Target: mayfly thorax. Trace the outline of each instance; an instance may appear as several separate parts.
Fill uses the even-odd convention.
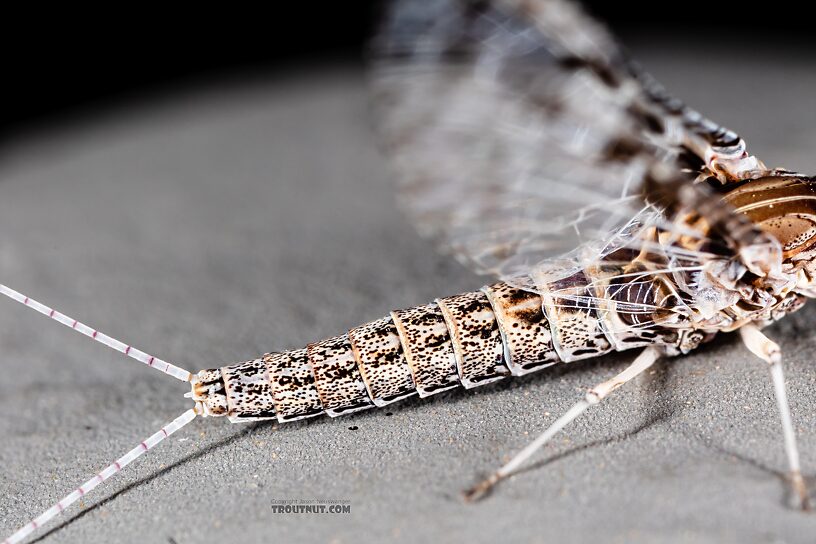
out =
[[[283,423],[325,414],[334,417],[385,405],[415,395],[426,397],[457,387],[474,388],[505,378],[541,371],[550,366],[638,348],[640,353],[626,370],[597,386],[502,468],[465,493],[469,500],[482,496],[579,415],[662,358],[687,354],[719,333],[739,331],[748,349],[769,364],[780,411],[791,480],[803,508],[809,507],[786,395],[779,348],[759,329],[801,307],[816,290],[816,179],[768,167],[748,153],[740,136],[712,122],[674,98],[619,50],[607,32],[572,4],[556,0],[480,3],[441,0],[433,2],[397,2],[374,42],[372,93],[385,153],[391,158],[399,183],[401,202],[420,230],[472,269],[496,278],[482,289],[399,310],[322,342],[192,373],[128,346],[1,284],[0,292],[73,329],[189,385],[192,407],[6,540],[18,542],[142,454],[198,416],[226,417],[233,422],[275,419]]]

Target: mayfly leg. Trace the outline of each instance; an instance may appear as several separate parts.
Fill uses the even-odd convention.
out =
[[[739,329],[744,344],[752,353],[765,361],[769,364],[776,398],[782,424],[785,450],[787,455],[792,487],[800,502],[801,510],[810,510],[810,503],[807,488],[801,470],[799,453],[788,400],[781,358],[781,350],[777,344],[765,336],[755,324],[751,323]]]
[[[502,467],[486,479],[463,493],[466,501],[475,501],[486,495],[498,482],[511,475],[538,450],[551,440],[554,436],[571,422],[576,419],[588,408],[599,403],[613,391],[642,373],[654,364],[663,355],[659,349],[649,347],[645,349],[627,368],[614,377],[591,388],[583,399],[574,405],[563,415],[550,425],[546,430]]]

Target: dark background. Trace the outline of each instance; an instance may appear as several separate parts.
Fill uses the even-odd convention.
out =
[[[250,73],[282,71],[309,63],[342,60],[360,61],[363,47],[381,3],[363,0],[347,2],[299,2],[266,4],[267,10],[234,7],[215,9],[198,6],[185,10],[135,5],[114,10],[63,11],[42,5],[23,13],[5,13],[0,31],[2,50],[2,105],[0,109],[0,140],[25,129],[120,103],[135,96],[166,92],[181,85],[191,85],[215,78],[239,77]],[[663,3],[613,2],[598,0],[585,3],[594,14],[608,22],[625,41],[674,39],[676,44],[699,47],[704,54],[740,58],[767,47],[788,47],[793,51],[810,50],[813,40],[810,18],[789,3],[762,6],[761,12],[739,3],[690,0]]]

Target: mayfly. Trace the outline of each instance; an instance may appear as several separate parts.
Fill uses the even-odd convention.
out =
[[[385,148],[398,175],[401,201],[420,229],[472,269],[496,279],[481,290],[438,299],[432,303],[403,310],[306,347],[193,373],[127,345],[1,284],[2,294],[188,385],[192,407],[6,539],[7,544],[19,542],[196,417],[226,417],[234,423],[276,418],[281,423],[327,414],[334,417],[385,405],[413,395],[425,397],[462,386],[468,389],[615,351],[641,349],[629,367],[595,387],[509,462],[464,495],[476,500],[517,469],[565,426],[661,359],[688,353],[720,333],[738,331],[750,351],[769,364],[781,418],[790,479],[802,508],[809,507],[786,395],[779,347],[761,332],[762,327],[800,308],[816,291],[816,179],[766,166],[747,152],[744,140],[675,99],[625,55],[605,30],[574,5],[560,0],[498,0],[491,2],[433,0],[396,2],[374,42],[373,96]]]

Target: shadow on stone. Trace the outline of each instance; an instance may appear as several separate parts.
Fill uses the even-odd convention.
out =
[[[212,444],[197,452],[186,456],[170,465],[165,467],[154,473],[130,484],[96,503],[44,533],[32,541],[32,544],[41,542],[101,507],[111,502],[127,492],[146,484],[180,466],[200,458],[218,449],[231,444],[253,432],[261,423],[255,423],[230,436]]]

